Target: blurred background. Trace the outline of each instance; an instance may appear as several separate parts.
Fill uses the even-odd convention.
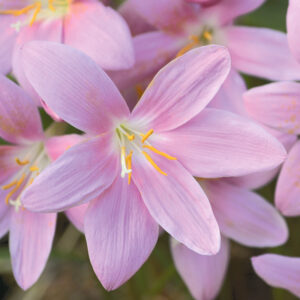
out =
[[[149,300],[188,300],[192,298],[176,271],[172,259],[169,248],[169,238],[166,233],[161,236],[155,249],[147,262],[132,279],[116,291],[108,293],[102,287],[95,275],[90,265],[84,236],[73,227],[63,214],[59,214],[58,223],[53,250],[46,268],[38,282],[25,293],[16,284],[12,274],[8,249],[8,237],[3,238],[0,242],[0,299],[12,300],[19,299],[29,300],[50,299],[62,300],[69,299],[75,300],[80,299],[105,299],[132,300],[138,299]],[[233,299],[242,300],[291,300],[296,298],[288,292],[280,289],[274,289],[268,286],[254,274],[249,257],[269,252],[292,256],[300,256],[300,244],[299,240],[300,224],[300,218],[288,218],[288,223],[290,231],[290,238],[287,244],[278,248],[262,249],[247,248],[231,242],[231,259],[226,277],[221,291],[217,300],[229,300]],[[239,19],[237,23],[245,25],[272,28],[282,31],[286,31],[285,20],[288,0],[268,0],[263,6],[256,11]],[[271,202],[273,201],[275,181],[258,191]],[[246,80],[249,88],[268,82],[259,79],[247,76]],[[51,121],[47,115],[42,113],[44,124],[46,128]],[[112,1],[116,8],[122,1]]]

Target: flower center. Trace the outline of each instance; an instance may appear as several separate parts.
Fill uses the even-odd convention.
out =
[[[19,157],[15,158],[15,162],[19,167],[20,165],[20,169],[17,173],[13,178],[11,182],[7,184],[2,186],[2,190],[10,190],[6,196],[5,199],[6,204],[14,206],[17,213],[22,205],[20,199],[23,192],[28,186],[32,184],[34,180],[40,173],[48,164],[49,160],[42,143],[39,143],[36,145],[21,159]]]
[[[39,1],[34,1],[30,4],[21,9],[0,10],[0,14],[11,15],[16,16],[27,15],[29,18],[22,22],[20,21],[11,25],[18,33],[21,27],[27,25],[32,26],[36,20],[44,20],[52,18],[59,18],[64,16],[68,13],[69,7],[73,0],[41,0]]]
[[[169,160],[176,160],[178,159],[165,153],[157,149],[150,144],[148,139],[153,135],[154,131],[152,128],[148,132],[144,133],[134,130],[123,124],[121,124],[116,128],[116,132],[118,140],[121,150],[121,177],[124,178],[128,173],[128,185],[131,181],[132,169],[132,155],[136,152],[142,154],[153,167],[161,174],[167,176],[167,173],[161,170],[159,166],[155,162],[147,151],[149,151],[162,156]]]
[[[176,58],[181,56],[190,50],[196,47],[203,46],[207,45],[212,43],[213,39],[213,35],[214,33],[212,28],[208,27],[204,27],[204,28],[200,34],[201,35],[193,35],[195,34],[190,35],[188,39],[189,39],[190,42],[180,49],[181,50],[177,53]]]

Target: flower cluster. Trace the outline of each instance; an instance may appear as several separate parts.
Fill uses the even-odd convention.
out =
[[[263,4],[263,0],[127,0],[116,10],[97,0],[0,0],[0,135],[3,140],[0,147],[0,178],[2,200],[0,204],[0,237],[9,232],[9,246],[14,277],[21,288],[28,289],[37,281],[45,266],[52,246],[58,212],[65,212],[70,221],[85,235],[91,266],[106,290],[117,289],[137,272],[151,254],[161,233],[170,234],[170,247],[175,266],[195,299],[215,299],[225,276],[230,254],[230,240],[251,247],[274,247],[285,243],[288,238],[288,228],[283,216],[300,216],[300,143],[296,141],[300,130],[300,77],[300,47],[298,33],[300,26],[300,0],[290,0],[287,16],[287,34],[269,29],[234,25],[236,18],[254,10]],[[284,257],[272,253],[251,258],[255,271],[271,285],[285,288],[300,297],[300,258]],[[278,174],[274,206],[254,191],[271,181]],[[275,82],[248,90],[240,72]],[[44,109],[54,120],[44,131],[38,109]],[[82,133],[63,135],[68,123]]]

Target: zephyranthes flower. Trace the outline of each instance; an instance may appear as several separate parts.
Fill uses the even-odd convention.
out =
[[[217,110],[204,108],[219,89],[230,69],[230,59],[226,49],[219,46],[209,46],[194,50],[170,63],[155,76],[140,101],[131,113],[119,92],[107,75],[89,58],[75,49],[54,43],[32,42],[23,47],[23,67],[31,84],[50,107],[63,119],[91,136],[89,140],[71,148],[40,175],[26,192],[21,200],[25,207],[34,211],[52,212],[66,209],[76,205],[91,201],[86,214],[84,231],[86,236],[91,262],[98,277],[106,289],[114,289],[135,273],[151,252],[157,240],[159,224],[177,240],[198,253],[205,254],[214,254],[219,250],[220,236],[218,227],[206,196],[193,176],[206,177],[234,176],[271,168],[281,163],[285,156],[285,150],[276,140],[254,123],[233,114]]]

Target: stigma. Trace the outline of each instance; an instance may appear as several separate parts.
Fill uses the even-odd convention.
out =
[[[64,16],[69,12],[69,7],[73,0],[42,0],[36,1],[37,0],[29,2],[30,4],[20,9],[16,9],[0,10],[0,14],[17,16],[26,15],[29,17],[23,22],[19,21],[10,26],[18,32],[22,26],[28,25],[31,26],[38,20],[44,20],[54,18],[59,18]]]
[[[162,170],[155,162],[151,156],[152,152],[169,160],[175,160],[178,159],[168,154],[157,149],[150,144],[149,139],[154,133],[153,129],[148,130],[147,132],[143,133],[137,130],[134,130],[125,125],[122,124],[116,128],[116,132],[120,148],[121,148],[120,154],[121,166],[121,177],[124,178],[128,174],[128,185],[131,181],[132,171],[132,156],[135,154],[142,154],[145,158],[157,172],[167,177],[167,173]]]

